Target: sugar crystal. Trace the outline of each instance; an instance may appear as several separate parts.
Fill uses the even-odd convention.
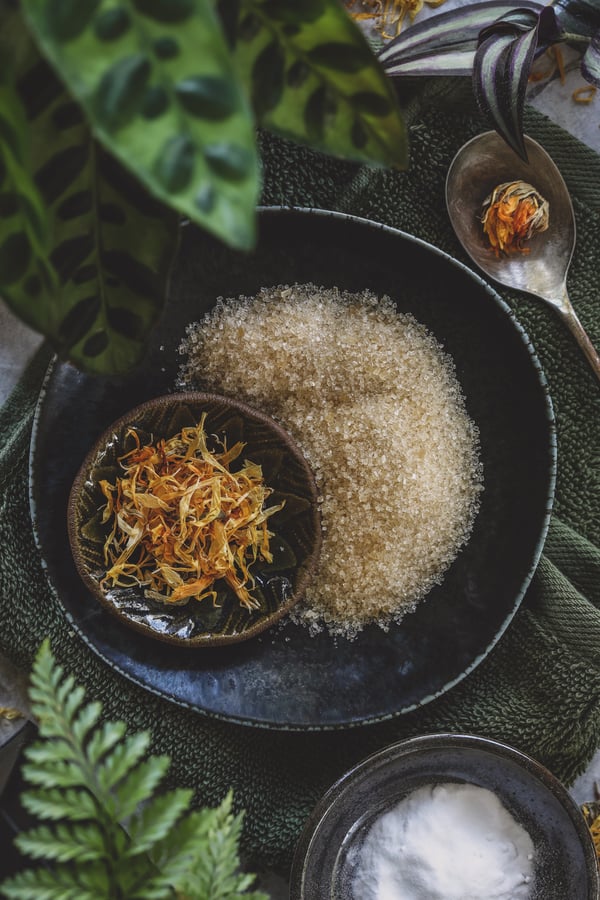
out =
[[[371,621],[386,626],[409,612],[440,580],[471,532],[482,484],[477,428],[468,417],[452,360],[433,336],[409,314],[399,314],[390,298],[299,284],[262,289],[256,297],[221,300],[201,322],[190,325],[179,350],[186,359],[180,370],[179,387],[211,390],[246,401],[277,419],[296,440],[316,473],[323,526],[323,546],[318,574],[296,615],[314,631],[317,618],[333,633],[350,637]]]

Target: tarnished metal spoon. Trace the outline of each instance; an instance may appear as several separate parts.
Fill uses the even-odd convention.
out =
[[[481,134],[463,145],[450,165],[446,182],[446,201],[451,222],[459,240],[471,258],[486,274],[503,285],[529,293],[547,302],[559,315],[575,337],[596,375],[600,380],[600,356],[585,331],[568,297],[566,279],[575,245],[575,221],[572,203],[566,184],[552,159],[540,145],[531,138],[525,137],[529,163],[524,162],[494,131]],[[529,253],[497,257],[489,245],[481,223],[482,203],[497,184],[521,179],[531,185],[549,202],[549,229],[534,235],[528,243]]]

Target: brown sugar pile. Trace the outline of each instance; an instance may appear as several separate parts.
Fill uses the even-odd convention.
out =
[[[410,315],[398,314],[391,299],[306,284],[262,289],[255,298],[221,299],[203,321],[190,325],[179,350],[185,357],[178,384],[185,389],[208,389],[241,399],[273,416],[293,435],[312,466],[319,486],[324,537],[319,572],[296,616],[315,630],[327,626],[332,633],[353,636],[367,623],[399,621],[442,577],[471,532],[482,484],[477,429],[468,417],[452,361],[431,334]]]

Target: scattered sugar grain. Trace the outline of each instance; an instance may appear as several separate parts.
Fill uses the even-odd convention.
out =
[[[258,406],[281,422],[300,445],[313,468],[321,499],[323,545],[318,576],[295,614],[314,632],[325,626],[334,634],[352,636],[370,621],[387,627],[391,621],[399,621],[441,578],[470,534],[482,485],[477,429],[468,417],[452,361],[429,332],[410,315],[399,314],[390,298],[306,284],[262,289],[255,298],[219,299],[214,309],[200,322],[190,325],[179,351],[186,357],[179,374],[179,387],[209,388]]]

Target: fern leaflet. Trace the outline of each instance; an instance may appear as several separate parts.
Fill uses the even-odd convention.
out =
[[[23,775],[34,788],[23,795],[23,805],[45,823],[19,835],[15,841],[21,851],[36,860],[46,860],[49,865],[19,872],[0,885],[0,894],[10,900],[185,900],[268,900],[262,893],[246,893],[255,876],[239,873],[239,849],[242,815],[233,816],[231,793],[218,808],[190,811],[193,791],[184,788],[156,794],[171,762],[167,756],[148,756],[151,737],[146,731],[128,736],[123,722],[103,722],[100,703],[85,703],[85,692],[55,661],[47,641],[40,648],[33,667],[30,697],[32,711],[39,723],[40,740],[27,749]]]

